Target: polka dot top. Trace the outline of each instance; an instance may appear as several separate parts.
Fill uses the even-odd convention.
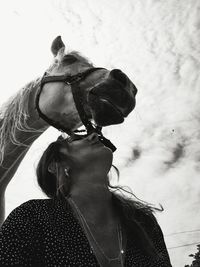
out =
[[[0,266],[35,266],[74,267],[100,267],[100,266],[90,246],[86,236],[72,210],[70,204],[64,205],[62,201],[58,199],[37,199],[28,201],[24,203],[12,211],[2,226],[0,232]],[[125,267],[169,267],[171,266],[161,230],[157,222],[154,227],[148,230],[151,232],[154,245],[160,257],[153,261],[147,256],[143,255],[140,249],[136,246],[131,238],[127,237],[127,245],[125,253]]]

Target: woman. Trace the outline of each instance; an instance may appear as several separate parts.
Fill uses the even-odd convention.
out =
[[[111,150],[100,142],[97,134],[93,133],[85,137],[74,135],[65,140],[60,138],[49,146],[40,159],[37,169],[38,184],[50,199],[32,200],[26,202],[11,212],[2,227],[0,234],[0,266],[95,266],[110,267],[133,266],[142,267],[146,266],[151,267],[171,266],[161,230],[152,213],[153,208],[140,202],[126,198],[116,193],[109,183],[108,174],[112,165],[113,155]]]

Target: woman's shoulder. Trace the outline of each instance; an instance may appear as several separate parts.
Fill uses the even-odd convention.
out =
[[[52,204],[53,204],[53,199],[46,198],[48,199],[33,199],[26,201],[17,207],[18,208],[25,209],[33,207],[44,206],[48,206]]]
[[[64,208],[62,202],[54,199],[33,199],[25,202],[20,205],[16,208],[9,214],[4,222],[1,227],[0,231],[0,235],[9,232],[16,232],[18,236],[23,236],[23,233],[27,233],[28,236],[32,232],[43,233],[41,232],[47,231],[49,227],[53,229],[55,227],[59,229],[61,221],[65,222],[71,221],[72,217],[72,213]],[[35,228],[38,231],[34,231]]]
[[[31,217],[35,215],[33,214],[37,214],[42,210],[43,210],[47,209],[51,207],[53,203],[53,200],[51,199],[31,199],[21,204],[11,211],[9,215],[7,217],[6,221],[10,219],[19,218],[23,217],[24,218],[33,218]]]
[[[53,199],[32,199],[27,201],[26,201],[18,206],[13,210],[27,210],[37,208],[43,206],[48,206],[52,204],[53,203]]]

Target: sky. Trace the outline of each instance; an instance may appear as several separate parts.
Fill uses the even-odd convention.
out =
[[[200,211],[199,207],[200,195],[200,144],[199,88],[200,82],[199,74],[200,66],[200,0],[149,0],[143,1],[121,0],[42,0],[5,0],[0,0],[0,22],[1,40],[0,44],[1,66],[1,79],[0,104],[4,103],[12,95],[28,82],[42,75],[51,63],[52,57],[50,50],[51,43],[56,36],[60,35],[68,48],[79,51],[86,56],[97,66],[104,67],[108,69],[119,68],[126,73],[135,84],[138,89],[136,109],[130,114],[123,124],[107,127],[104,132],[118,148],[114,156],[114,163],[120,170],[120,185],[128,185],[138,197],[156,205],[162,204],[164,211],[156,215],[163,231],[173,266],[180,267],[190,263],[192,259],[188,255],[196,251],[196,246],[191,244],[200,242]],[[49,128],[32,146],[9,185],[6,192],[6,211],[7,215],[16,207],[27,200],[37,198],[45,198],[37,184],[35,174],[35,169],[38,159],[48,144],[54,140],[59,134],[57,130]]]

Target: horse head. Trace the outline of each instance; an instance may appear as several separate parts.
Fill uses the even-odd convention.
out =
[[[98,126],[105,126],[122,123],[135,106],[135,98],[137,91],[136,87],[127,76],[127,75],[118,69],[108,70],[104,68],[97,68],[86,58],[75,51],[65,53],[65,46],[60,36],[59,36],[52,42],[51,50],[54,56],[54,61],[52,65],[45,74],[46,82],[43,83],[38,94],[38,108],[43,115],[59,126],[56,128],[65,129],[71,131],[76,130],[82,123],[73,98],[72,86],[78,87],[77,88],[81,98],[83,109],[89,120],[93,120]],[[74,83],[66,82],[63,78],[72,78],[87,73],[81,76],[83,77]]]

